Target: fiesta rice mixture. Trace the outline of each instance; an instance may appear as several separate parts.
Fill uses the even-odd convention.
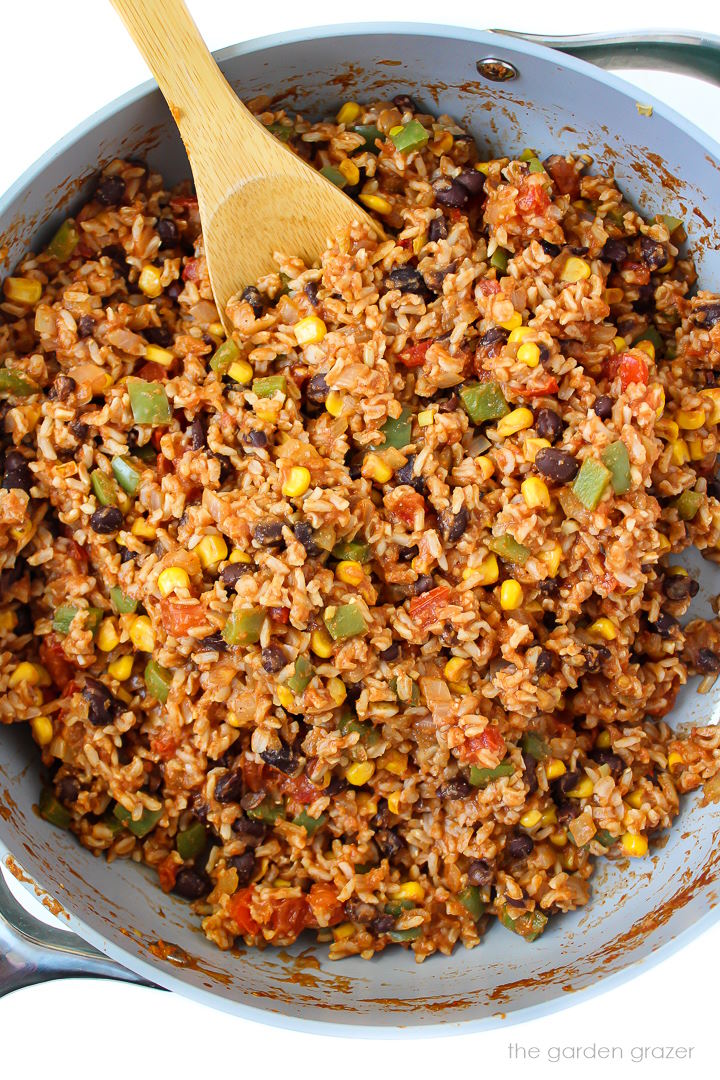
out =
[[[310,928],[337,959],[401,943],[423,957],[478,943],[492,922],[533,941],[553,916],[587,903],[595,860],[642,858],[677,814],[682,793],[719,782],[720,731],[711,725],[675,734],[666,722],[680,687],[695,674],[706,691],[720,670],[720,623],[681,620],[699,586],[672,558],[692,544],[715,560],[720,542],[720,482],[714,477],[720,438],[720,299],[698,290],[680,220],[639,217],[607,174],[588,175],[589,158],[539,157],[535,150],[489,162],[451,118],[422,115],[405,96],[364,107],[348,101],[335,119],[314,125],[253,103],[264,124],[384,223],[387,239],[379,242],[359,225],[334,239],[315,268],[288,252],[277,255],[277,269],[229,303],[227,339],[210,291],[196,200],[187,184],[172,192],[142,162],[114,160],[103,172],[87,205],[5,281],[0,326],[3,485],[0,497],[0,721],[29,724],[43,760],[39,812],[95,853],[147,863],[165,890],[191,901],[207,937],[220,947],[289,943]]]

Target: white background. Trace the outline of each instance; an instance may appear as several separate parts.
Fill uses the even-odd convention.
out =
[[[79,981],[43,985],[0,999],[0,1075],[82,1079],[172,1078],[269,1076],[300,1080],[353,1080],[368,1073],[405,1080],[427,1077],[480,1077],[492,1070],[508,1075],[591,1077],[611,1071],[614,1076],[717,1076],[718,984],[720,925],[648,972],[606,994],[547,1018],[483,1035],[377,1042],[302,1035],[230,1018],[177,997],[117,984]],[[0,0],[2,67],[0,191],[61,135],[103,104],[147,77],[146,70],[106,0]],[[190,0],[189,6],[212,49],[283,29],[355,19],[362,21],[400,19],[480,27],[497,26],[548,34],[676,26],[720,34],[720,8],[715,0],[699,0],[685,6],[666,0],[604,0],[603,5],[521,0],[495,7],[468,0],[442,5],[436,0],[413,0],[404,5],[372,0],[347,5],[334,0],[247,2],[240,0]],[[640,72],[632,78],[720,139],[720,91],[680,78]],[[517,1064],[508,1060],[509,1041],[542,1048],[601,1043],[622,1046],[626,1059],[622,1065],[597,1062]],[[630,1048],[642,1045],[693,1045],[692,1063],[632,1064]],[[431,976],[428,967],[418,970],[418,978]]]

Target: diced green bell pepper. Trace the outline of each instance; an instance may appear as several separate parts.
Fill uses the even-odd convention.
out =
[[[544,930],[548,920],[546,915],[536,909],[532,912],[526,912],[513,919],[510,915],[506,904],[501,915],[502,926],[521,936],[528,942],[534,941]]]
[[[188,861],[197,857],[204,849],[207,837],[207,831],[205,826],[201,822],[197,821],[192,824],[185,830],[178,832],[176,840],[176,844],[177,850],[183,860]]]
[[[211,358],[209,366],[217,375],[221,377],[226,374],[229,367],[240,356],[240,350],[237,344],[231,339],[226,339],[217,349]]]
[[[383,424],[381,430],[384,435],[384,441],[380,447],[391,447],[401,449],[408,445],[411,440],[411,432],[412,428],[411,413],[408,408],[403,408],[402,412],[400,417],[396,419],[390,418]]]
[[[412,151],[420,149],[426,145],[429,139],[429,133],[418,120],[413,119],[403,126],[401,130],[395,134],[391,134],[390,138],[397,150],[404,153],[408,153]]]
[[[65,262],[70,259],[76,248],[80,239],[80,235],[77,226],[73,220],[67,219],[59,228],[48,245],[48,251],[52,255],[60,262]]]
[[[399,900],[387,902],[384,906],[384,913],[389,914],[396,918],[397,918],[405,911],[413,909],[415,905],[412,900]]]
[[[285,375],[277,375],[252,379],[252,390],[259,398],[271,398],[276,392],[286,393],[286,379]]]
[[[26,397],[38,392],[39,388],[32,380],[25,376],[6,367],[0,368],[0,393],[10,394],[20,397]]]
[[[666,214],[660,215],[661,219],[667,227],[670,235],[683,225],[683,221],[675,216]]]
[[[616,842],[617,838],[612,836],[612,835],[608,830],[602,829],[596,832],[594,839],[596,840],[605,847],[611,847]]]
[[[111,465],[113,473],[118,484],[130,495],[135,495],[139,486],[141,474],[137,467],[127,458],[116,456],[111,459]]]
[[[150,464],[155,462],[157,458],[157,452],[150,442],[146,444],[133,449],[133,456],[137,458],[142,462]]]
[[[341,190],[345,188],[347,184],[347,179],[338,169],[333,166],[325,166],[320,170],[321,174]]]
[[[325,824],[327,820],[327,816],[323,814],[316,818],[310,817],[304,809],[292,820],[293,825],[304,827],[309,837],[312,836],[318,828]]]
[[[265,800],[256,807],[247,811],[247,816],[254,820],[259,820],[268,825],[272,825],[279,819],[285,819],[285,809],[282,803],[275,803],[269,796]]]
[[[493,552],[498,555],[507,562],[517,564],[522,566],[526,563],[531,554],[529,549],[524,545],[515,540],[509,533],[499,537],[494,537],[490,540],[488,545]]]
[[[422,926],[419,926],[404,930],[390,930],[387,935],[391,941],[398,943],[417,940],[422,934]]]
[[[113,812],[114,816],[134,835],[138,838],[142,839],[153,829],[162,816],[164,811],[162,808],[154,811],[144,809],[140,818],[134,821],[131,813],[118,803],[114,807]]]
[[[458,894],[458,899],[468,911],[473,919],[476,921],[485,913],[486,905],[481,896],[479,888],[471,885],[467,887]]]
[[[339,561],[351,560],[364,564],[370,561],[370,547],[368,544],[356,541],[340,541],[332,548],[332,556]]]
[[[356,133],[362,135],[365,141],[364,145],[360,149],[376,154],[379,152],[378,148],[375,144],[377,140],[384,141],[384,137],[375,125],[356,125],[352,130]]]
[[[544,167],[539,159],[535,155],[529,159],[529,173],[542,173],[545,171]]]
[[[526,732],[523,737],[522,742],[523,750],[537,761],[543,761],[549,754],[549,748],[542,738],[534,732]]]
[[[625,494],[631,487],[631,475],[629,455],[624,442],[618,440],[606,448],[601,455],[603,463],[609,469],[611,482],[615,494]]]
[[[171,418],[171,411],[165,388],[159,383],[134,377],[127,380],[127,385],[131,408],[134,420],[138,423],[146,423],[156,427],[170,423]]]
[[[94,633],[99,626],[103,613],[100,608],[90,606],[84,610],[72,605],[62,605],[55,610],[52,626],[56,632],[66,635],[70,632],[70,625],[80,609],[86,612],[84,627]]]
[[[116,505],[117,501],[117,493],[114,481],[99,469],[95,469],[90,475],[91,485],[94,493],[99,503],[104,506]]]
[[[323,620],[328,631],[333,640],[343,640],[355,636],[365,634],[368,628],[362,611],[357,605],[351,603],[343,605],[329,607],[324,611]]]
[[[640,342],[645,341],[651,342],[657,354],[662,354],[665,348],[664,341],[656,327],[652,325],[639,333],[633,340],[633,346],[637,346]]]
[[[137,601],[125,595],[120,587],[116,586],[110,589],[110,595],[111,601],[115,610],[118,614],[129,614],[134,613],[137,607]]]
[[[262,628],[265,618],[265,609],[251,609],[243,611],[231,613],[222,629],[222,636],[228,645],[250,645],[259,641]]]
[[[148,692],[160,702],[164,704],[167,700],[172,682],[172,672],[168,669],[162,666],[153,660],[149,660],[146,665],[144,673],[144,679]]]
[[[287,681],[288,688],[294,693],[298,695],[303,693],[311,681],[314,674],[314,670],[309,660],[303,656],[297,656],[295,663],[295,667],[294,674]]]
[[[58,800],[52,792],[48,789],[42,789],[38,803],[38,807],[40,815],[43,819],[60,828],[68,829],[71,819],[71,814]]]
[[[611,478],[611,473],[602,463],[588,457],[583,461],[580,469],[573,483],[572,490],[576,498],[589,510],[596,509]]]
[[[672,504],[677,510],[678,515],[681,520],[686,521],[692,520],[696,515],[702,504],[703,500],[703,494],[692,490],[685,490],[673,502]]]
[[[518,160],[527,163],[531,161],[532,159],[537,158],[537,151],[533,148],[528,147],[523,150],[519,156]]]
[[[380,738],[380,735],[373,724],[369,721],[361,721],[355,718],[351,712],[347,711],[341,718],[338,726],[340,731],[343,736],[355,732],[359,734],[361,741],[366,745],[371,746],[376,745]]]
[[[503,761],[498,766],[491,768],[471,766],[470,771],[469,780],[472,785],[477,787],[484,788],[490,783],[500,778],[512,775],[515,771],[515,767],[513,763],[509,761]]]
[[[465,384],[459,391],[463,405],[468,415],[475,425],[491,420],[500,419],[509,413],[510,409],[498,383],[493,381]]]
[[[288,143],[294,131],[293,125],[285,123],[281,121],[277,121],[267,125],[267,130],[271,133],[283,143]]]
[[[510,253],[505,249],[498,247],[493,253],[490,260],[491,265],[503,273],[507,272],[507,266]]]
[[[420,698],[420,690],[418,684],[413,680],[411,680],[411,694],[409,702],[405,702],[413,706],[419,704]],[[398,681],[396,677],[392,677],[389,682],[389,686],[399,701],[400,699],[398,693]]]

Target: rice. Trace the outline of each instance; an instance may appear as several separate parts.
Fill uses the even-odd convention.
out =
[[[679,798],[720,773],[720,736],[714,726],[676,733],[664,721],[687,677],[700,674],[705,692],[720,670],[719,621],[681,623],[698,585],[669,558],[693,545],[716,562],[719,543],[720,299],[697,289],[680,223],[660,215],[646,222],[627,204],[610,175],[588,175],[586,157],[479,161],[474,143],[449,117],[430,117],[402,98],[346,111],[347,123],[309,123],[255,102],[256,113],[317,168],[332,168],[350,194],[381,215],[389,239],[379,242],[358,225],[330,240],[318,267],[279,252],[278,269],[229,302],[227,340],[210,290],[196,201],[187,184],[170,193],[144,164],[115,160],[103,171],[92,199],[42,253],[28,255],[5,285],[0,332],[4,475],[0,504],[0,721],[30,724],[49,779],[39,798],[42,815],[109,859],[128,857],[156,868],[160,886],[192,902],[208,937],[219,946],[286,944],[312,929],[335,959],[403,944],[418,958],[477,945],[493,920],[532,941],[552,916],[587,903],[596,859],[642,857],[679,812]]]

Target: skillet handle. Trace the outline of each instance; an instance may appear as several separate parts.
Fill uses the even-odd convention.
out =
[[[27,912],[11,893],[0,872],[0,998],[21,988],[56,979],[88,977],[105,978],[148,986],[153,985],[115,962],[88,944],[75,934],[46,924]]]
[[[720,36],[678,31],[674,32],[636,31],[614,34],[596,34],[569,36],[549,36],[528,34],[505,30],[496,30],[498,34],[515,37],[567,53],[607,70],[620,69],[661,70],[693,76],[720,87]]]

